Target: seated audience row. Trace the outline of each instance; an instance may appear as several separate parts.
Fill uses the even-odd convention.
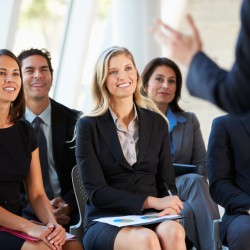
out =
[[[79,119],[81,112],[65,107],[49,97],[53,76],[50,53],[44,49],[30,49],[22,51],[17,59],[13,53],[7,50],[0,50],[0,71],[1,83],[0,98],[1,112],[0,143],[1,166],[6,174],[1,177],[1,214],[0,225],[6,228],[19,231],[39,239],[39,242],[31,242],[0,230],[0,244],[17,249],[62,249],[83,249],[78,241],[65,241],[65,231],[72,225],[77,223],[79,219],[71,178],[71,170],[77,163],[89,198],[86,204],[85,224],[83,242],[85,249],[128,249],[169,249],[191,249],[194,244],[196,249],[209,250],[213,248],[212,232],[213,220],[220,218],[217,203],[226,208],[221,233],[222,241],[232,249],[244,249],[246,235],[249,231],[247,225],[240,221],[248,219],[248,179],[243,168],[247,163],[248,157],[246,151],[242,150],[242,142],[247,148],[249,113],[240,117],[230,116],[215,119],[209,141],[207,166],[211,192],[214,202],[210,196],[206,170],[206,151],[198,119],[194,113],[184,111],[178,104],[181,97],[182,77],[179,67],[169,58],[155,58],[146,65],[141,78],[137,70],[133,56],[126,48],[114,46],[107,49],[100,56],[96,64],[92,83],[93,97],[93,110]],[[160,223],[130,227],[119,227],[92,220],[100,217],[129,215],[133,214],[142,215],[150,212],[157,212],[158,216],[169,215],[183,215],[185,219],[164,221]],[[174,164],[183,167],[193,165],[187,172],[178,174]],[[236,137],[234,131],[242,131]],[[75,125],[76,131],[75,140],[73,140]]]

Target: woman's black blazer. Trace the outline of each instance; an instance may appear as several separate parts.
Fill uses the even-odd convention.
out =
[[[155,112],[137,107],[139,123],[139,136],[137,162],[131,166],[129,164],[124,157],[117,133],[116,127],[109,110],[104,115],[97,117],[84,117],[79,120],[77,124],[76,145],[76,155],[77,163],[80,169],[83,182],[89,197],[86,206],[85,222],[88,224],[94,219],[99,217],[132,214],[142,214],[141,208],[146,197],[151,196],[162,197],[168,195],[165,183],[173,193],[176,194],[175,180],[170,149],[170,143],[167,122],[162,116]]]

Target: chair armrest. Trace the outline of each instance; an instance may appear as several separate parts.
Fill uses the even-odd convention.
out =
[[[81,242],[82,244],[83,230],[83,226],[80,220],[79,223],[75,225],[70,226],[69,231],[69,233],[75,235],[77,240]]]
[[[222,243],[220,237],[219,231],[221,222],[221,219],[216,219],[218,220],[213,220],[213,234],[212,238],[213,236],[214,246],[214,250],[218,250],[222,249]]]

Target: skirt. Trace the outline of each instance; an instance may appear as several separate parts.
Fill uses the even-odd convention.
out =
[[[113,250],[114,248],[114,242],[116,237],[118,233],[122,228],[110,225],[105,223],[98,222],[86,228],[85,227],[83,239],[84,250],[104,250],[102,249],[109,250]]]
[[[0,231],[0,249],[7,250],[20,250],[22,247],[25,241],[25,240],[15,236],[7,232]]]

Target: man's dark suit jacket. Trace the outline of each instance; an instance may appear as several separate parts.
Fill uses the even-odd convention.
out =
[[[61,189],[61,195],[63,200],[67,203],[73,206],[74,211],[72,216],[73,222],[72,220],[73,225],[77,221],[78,217],[78,212],[74,193],[72,183],[71,176],[71,172],[72,168],[76,165],[75,150],[73,147],[75,143],[67,143],[73,139],[74,133],[75,125],[80,114],[80,112],[69,108],[57,102],[50,98],[51,106],[51,115],[52,137],[53,151],[53,155],[55,166],[58,176]],[[26,214],[23,214],[27,217],[30,217]]]
[[[90,224],[92,220],[99,217],[120,215],[137,214],[141,214],[142,206],[147,196],[162,197],[168,195],[164,181],[173,193],[177,195],[175,184],[175,179],[171,155],[168,128],[165,119],[157,113],[141,108],[137,108],[139,123],[139,134],[137,162],[131,166],[129,164],[124,157],[118,136],[116,127],[109,110],[104,115],[97,117],[82,117],[77,124],[76,149],[76,155],[77,163],[80,168],[81,174],[89,199],[86,205],[85,224]]]
[[[250,110],[250,103],[249,99],[250,93],[250,39],[250,0],[244,0],[241,9],[241,27],[238,38],[235,55],[236,57],[235,63],[230,71],[226,71],[218,67],[208,56],[201,52],[197,53],[193,58],[190,66],[187,78],[187,85],[189,92],[193,95],[207,100],[211,102],[229,113],[242,113]]]
[[[208,151],[207,164],[211,195],[215,202],[225,208],[225,213],[222,220],[221,232],[221,236],[224,241],[227,229],[232,220],[237,216],[239,216],[240,210],[246,210],[250,209],[250,112],[249,112],[239,117],[228,115],[217,118],[213,121],[213,123],[208,145]]]
[[[52,133],[53,155],[54,160],[56,169],[58,176],[61,189],[61,193],[63,200],[70,204],[76,204],[75,197],[72,184],[71,175],[72,168],[76,165],[76,163],[74,143],[68,143],[73,140],[75,127],[78,118],[80,114],[80,112],[69,108],[57,102],[50,98],[51,106],[51,115]]]

